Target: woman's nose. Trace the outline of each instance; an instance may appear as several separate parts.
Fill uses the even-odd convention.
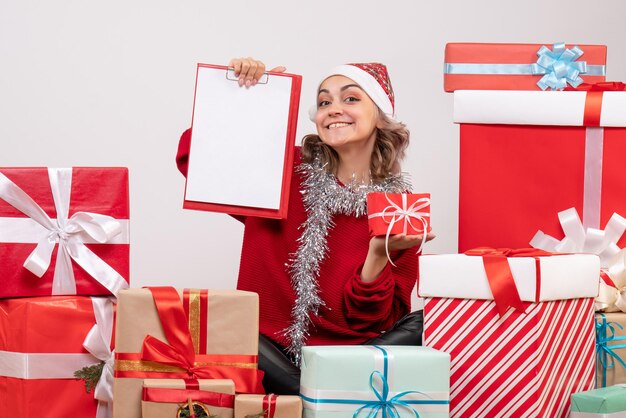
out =
[[[343,110],[340,104],[334,102],[329,105],[328,104],[327,110],[329,115],[333,115],[342,114],[343,112]]]

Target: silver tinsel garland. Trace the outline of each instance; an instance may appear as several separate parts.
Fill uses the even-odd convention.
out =
[[[328,254],[327,235],[334,226],[332,217],[335,213],[360,217],[367,214],[366,199],[367,193],[378,192],[400,193],[410,190],[410,185],[403,175],[392,175],[380,183],[360,184],[354,180],[346,186],[340,185],[334,175],[327,172],[318,155],[312,163],[302,163],[298,168],[305,178],[301,191],[308,219],[299,227],[304,230],[298,241],[298,249],[291,260],[290,269],[291,281],[296,294],[296,298],[292,310],[292,323],[284,332],[290,342],[288,351],[293,357],[296,364],[300,366],[301,350],[309,334],[308,330],[311,323],[311,315],[318,315],[320,308],[326,305],[319,295],[318,282],[320,265]]]

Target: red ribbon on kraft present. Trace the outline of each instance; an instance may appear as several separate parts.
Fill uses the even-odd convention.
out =
[[[466,251],[465,254],[471,256],[481,256],[483,261],[487,277],[494,299],[500,317],[504,316],[510,307],[514,308],[517,312],[525,313],[525,309],[514,281],[508,260],[509,257],[534,257],[536,261],[538,275],[540,276],[540,272],[538,258],[540,256],[551,256],[556,254],[533,248],[523,248],[519,249],[480,247]],[[540,277],[537,277],[537,282],[539,287]]]
[[[165,336],[169,344],[149,335],[144,340],[141,353],[116,353],[116,362],[127,361],[134,363],[141,363],[137,367],[126,370],[123,364],[116,368],[115,376],[123,378],[180,378],[188,380],[199,379],[230,379],[234,381],[237,392],[246,393],[264,393],[261,381],[264,373],[257,368],[257,356],[251,355],[215,354],[196,354],[185,311],[177,291],[172,287],[148,287],[152,294]]]

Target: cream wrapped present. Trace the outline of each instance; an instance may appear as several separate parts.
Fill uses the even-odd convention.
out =
[[[365,416],[387,416],[400,417],[441,418],[448,417],[449,401],[449,390],[450,356],[446,353],[425,347],[405,346],[310,346],[302,348],[303,359],[301,381],[301,396],[303,400],[305,418],[339,418],[357,416],[361,413]]]

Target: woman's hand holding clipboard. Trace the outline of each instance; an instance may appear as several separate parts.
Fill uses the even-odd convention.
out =
[[[266,217],[282,219],[286,218],[293,162],[302,76],[285,73],[285,67],[279,66],[266,73],[264,63],[249,58],[231,60],[230,66],[198,64],[195,92],[188,174],[183,208],[226,213],[234,215]]]

